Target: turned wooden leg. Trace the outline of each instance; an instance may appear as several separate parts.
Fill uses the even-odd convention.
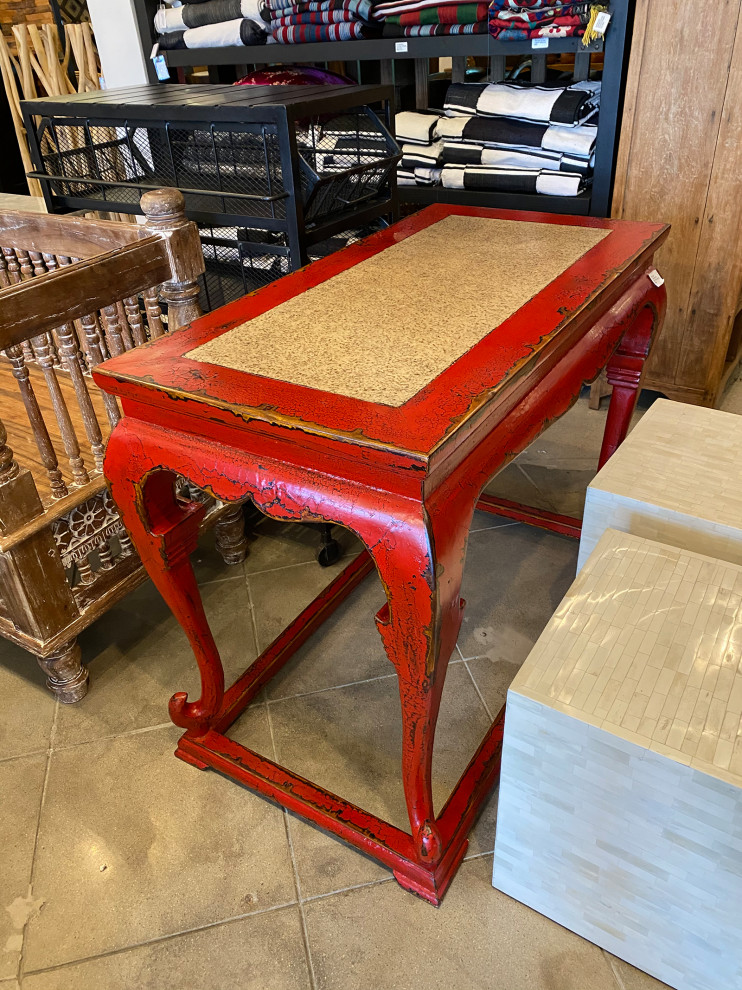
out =
[[[216,546],[226,564],[233,565],[241,563],[247,555],[248,543],[245,532],[245,520],[242,503],[233,506],[221,516],[215,527],[215,536]]]
[[[625,332],[618,347],[607,365],[605,375],[608,384],[613,386],[599,461],[599,468],[603,466],[626,437],[639,393],[640,381],[645,361],[648,355],[653,336],[662,321],[666,296],[664,286],[655,288],[656,302],[642,306]]]
[[[72,704],[78,702],[87,694],[88,688],[89,674],[87,668],[81,664],[81,649],[76,639],[65,644],[47,657],[38,657],[38,662],[43,671],[47,674],[47,686],[63,704]]]
[[[112,496],[118,507],[123,521],[149,575],[188,637],[198,665],[201,679],[201,697],[190,703],[185,692],[176,693],[170,700],[170,717],[175,724],[199,734],[206,732],[220,708],[224,693],[224,674],[220,658],[204,611],[201,597],[189,558],[197,544],[200,523],[205,512],[203,505],[191,502],[184,504],[176,499],[176,475],[153,464],[143,444],[129,434],[130,424],[123,418],[116,427],[108,442],[105,465]]]

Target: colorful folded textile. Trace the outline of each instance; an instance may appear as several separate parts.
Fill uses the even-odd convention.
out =
[[[463,117],[443,117],[439,119],[435,129],[435,136],[447,143],[459,142],[493,147],[530,148],[539,148],[589,159],[593,152],[597,135],[597,127],[589,124],[572,127],[545,124],[505,117]]]
[[[431,24],[463,24],[486,20],[487,5],[483,3],[443,3],[438,6],[419,9],[395,15],[390,15],[385,19],[386,23],[398,24],[404,26]]]
[[[492,35],[501,40],[511,40],[541,37],[564,37],[584,34],[584,30],[590,19],[591,3],[584,0],[567,0],[537,7],[523,4],[517,6],[498,0],[492,0],[489,10],[489,30]]]
[[[194,49],[216,47],[247,46],[266,44],[268,36],[265,30],[247,17],[227,22],[189,29],[181,33],[177,32],[165,34],[159,38],[159,45],[161,50]]]
[[[333,24],[358,21],[357,17],[348,10],[330,10],[328,11],[316,11],[301,13],[293,13],[273,18],[270,23],[272,27],[286,27],[303,24]]]
[[[259,24],[266,22],[269,18],[267,8],[263,0],[206,0],[202,3],[189,3],[177,8],[161,9],[156,12],[154,19],[154,27],[158,34],[181,32],[188,29],[226,22],[241,18],[247,18]]]
[[[299,13],[333,11],[347,11],[352,13],[360,19],[369,20],[371,16],[373,7],[372,0],[299,0],[295,3],[290,0],[264,0],[272,17],[285,16],[292,13]]]
[[[401,143],[424,145],[430,145],[433,141],[440,115],[437,111],[423,112],[403,111],[396,114],[395,119],[395,130],[397,141]]]
[[[314,25],[310,24],[302,24],[285,27],[274,27],[271,23],[271,34],[278,43],[285,44],[291,44],[354,40],[367,36],[368,32],[367,26],[362,21],[354,21],[329,24]]]
[[[452,84],[448,89],[444,104],[446,114],[478,114],[487,116],[510,117],[546,123],[573,125],[581,123],[597,111],[600,98],[600,83],[594,82],[575,83],[569,86],[535,86],[529,83],[508,82],[492,84]]]
[[[385,20],[389,18],[433,8],[469,5],[473,3],[480,4],[482,0],[461,0],[461,4],[454,0],[384,0],[380,3],[375,3],[373,7],[373,17],[378,20]],[[479,19],[486,20],[486,13]]]
[[[381,37],[416,37],[439,36],[474,34],[483,34],[488,32],[487,23],[484,21],[471,24],[438,24],[416,25],[404,27],[394,24],[390,24],[385,21]]]
[[[583,177],[578,174],[541,170],[506,168],[470,165],[461,166],[453,165],[442,168],[441,180],[444,187],[452,189],[482,190],[512,193],[535,193],[557,196],[577,196],[583,187]]]

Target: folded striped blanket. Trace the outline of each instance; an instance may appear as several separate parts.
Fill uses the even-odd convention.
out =
[[[577,196],[583,187],[583,177],[578,174],[545,170],[502,168],[494,166],[452,165],[443,167],[441,174],[442,185],[447,188],[458,189],[496,191],[511,193],[535,193],[557,196]]]
[[[402,158],[400,164],[403,169],[414,169],[420,167],[426,167],[431,168],[440,163],[443,149],[443,141],[439,141],[429,145],[409,144],[402,143]]]
[[[155,31],[159,34],[178,32],[193,28],[230,21],[241,18],[247,18],[261,25],[270,18],[264,0],[206,0],[201,3],[189,3],[177,8],[163,9],[157,11],[154,18]]]
[[[418,167],[414,169],[414,174],[417,185],[423,185],[427,186],[440,184],[441,178],[441,169],[432,167]]]
[[[501,25],[495,20],[489,19],[489,31],[490,35],[500,41],[523,41],[538,38],[556,38],[581,37],[585,32],[586,26],[583,21],[569,18],[557,18],[548,25],[535,28],[522,28]]]
[[[414,170],[404,169],[397,168],[397,182],[399,186],[410,185],[416,185],[417,183]]]
[[[160,49],[168,50],[261,45],[266,43],[268,36],[266,32],[268,25],[261,27],[249,18],[244,18],[218,24],[213,24],[178,32],[168,33],[158,38]]]
[[[544,86],[513,82],[490,84],[453,84],[449,87],[444,102],[444,111],[450,115],[471,114],[512,117],[546,123],[573,125],[581,123],[597,111],[600,99],[600,83],[587,81],[564,86]]]
[[[598,128],[589,124],[572,127],[544,124],[504,117],[473,117],[440,117],[435,128],[435,136],[445,142],[459,142],[493,147],[530,148],[539,148],[589,159],[594,151]]]
[[[292,13],[300,13],[326,11],[348,11],[354,14],[360,19],[369,20],[372,14],[373,6],[372,0],[296,0],[264,0],[272,17],[285,16]]]
[[[591,0],[562,0],[547,7],[536,8],[520,6],[516,8],[498,6],[496,0],[489,5],[490,16],[500,20],[504,23],[516,26],[532,27],[549,23],[557,18],[574,16],[583,18],[583,23],[587,24],[590,14]]]
[[[444,142],[440,158],[442,165],[467,165],[476,164],[523,169],[563,171],[578,173],[586,177],[591,171],[593,158],[584,158],[543,149],[534,149],[507,147],[497,148],[471,144]]]
[[[404,26],[431,24],[463,24],[486,20],[487,14],[487,3],[444,3],[439,6],[424,8],[395,15],[389,15],[384,22]]]
[[[367,37],[368,29],[362,21],[356,21],[327,24],[299,24],[286,27],[274,26],[271,22],[271,34],[278,43],[285,44],[292,44],[352,40]]]
[[[372,16],[378,20],[384,20],[392,16],[397,16],[426,9],[439,7],[443,5],[455,5],[453,0],[384,0],[384,2],[374,4]],[[463,0],[467,3],[478,2],[480,0]]]
[[[519,11],[530,10],[535,11],[544,9],[564,6],[566,2],[570,2],[570,0],[491,0],[490,7],[499,10],[508,10]]]
[[[396,114],[395,119],[395,130],[397,141],[401,143],[425,145],[429,145],[433,142],[437,124],[441,115],[436,111],[423,112],[403,111]]]
[[[416,37],[476,34],[485,34],[488,30],[486,21],[463,24],[430,24],[403,26],[389,23],[385,21],[381,37]]]
[[[283,16],[275,17],[271,20],[271,30],[275,27],[288,27],[293,25],[310,24],[333,24],[347,22],[355,22],[359,20],[354,14],[347,10],[326,10],[287,14]]]

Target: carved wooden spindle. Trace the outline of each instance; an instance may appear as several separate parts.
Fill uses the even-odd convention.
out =
[[[19,467],[14,458],[13,451],[7,444],[7,433],[3,422],[0,419],[0,486],[19,476]]]
[[[12,372],[18,383],[21,396],[42,463],[47,473],[53,498],[61,498],[69,493],[58,465],[58,460],[31,382],[23,350],[19,345],[6,349],[6,354],[10,360]]]
[[[104,352],[104,344],[102,332],[95,314],[90,314],[81,318],[80,322],[87,344],[87,349],[91,366],[94,367],[107,357],[107,351]],[[109,423],[113,428],[120,419],[120,413],[116,397],[104,392],[101,394]]]
[[[19,254],[27,257],[20,257],[22,271],[27,277],[38,277],[47,273],[47,268],[45,264],[41,253],[35,251],[19,252]],[[58,367],[62,367],[62,360],[58,350],[56,338],[52,332],[48,332],[46,335],[48,341],[49,351],[54,366]],[[28,274],[29,266],[31,271],[30,276]]]
[[[112,557],[112,552],[109,544],[107,540],[103,540],[97,548],[98,555],[100,560],[100,569],[104,571],[110,570],[115,566]]]
[[[84,585],[89,585],[93,583],[95,579],[90,563],[86,555],[75,561],[80,583]]]
[[[6,274],[10,284],[17,284],[22,281],[22,277],[20,267],[16,256],[15,251],[12,247],[2,247],[0,250],[2,252]],[[25,340],[21,344],[26,361],[34,361],[33,351],[29,341]]]
[[[133,349],[135,343],[127,319],[127,315],[122,301],[118,301],[116,304],[119,316],[119,321],[121,336],[124,347],[126,351]]]
[[[121,554],[124,556],[129,556],[135,553],[135,551],[131,540],[126,530],[122,528],[116,535],[118,539],[121,550]]]
[[[115,303],[102,309],[101,313],[105,330],[105,335],[109,352],[112,357],[124,353],[125,348],[122,336],[121,322],[118,307]]]
[[[165,331],[162,322],[162,314],[159,302],[159,287],[153,287],[144,291],[143,295],[149,331],[149,339],[155,339],[164,335]]]
[[[170,234],[172,278],[161,285],[161,295],[168,305],[168,330],[172,331],[201,316],[202,312],[199,302],[199,290],[198,278],[204,271],[203,255],[196,227],[186,218],[184,198],[179,190],[170,188],[146,192],[141,200],[141,207],[147,219],[146,227],[153,232]]]
[[[123,300],[127,321],[130,328],[133,339],[135,345],[144,344],[147,340],[146,334],[144,330],[138,297],[130,297]]]
[[[34,277],[34,269],[28,252],[17,248],[15,251],[20,268],[22,279],[29,279]]]
[[[53,409],[58,423],[65,451],[68,457],[74,482],[81,485],[89,482],[89,476],[85,468],[79,445],[65,400],[62,393],[53,363],[53,357],[51,353],[46,335],[41,335],[33,339],[32,344],[37,361],[43,372],[52,402]]]
[[[100,428],[80,364],[78,341],[73,324],[66,323],[57,328],[56,333],[59,343],[60,351],[74,388],[76,397],[83,421],[85,431],[97,468],[102,471],[105,448]]]
[[[72,260],[68,257],[60,256],[58,257],[53,254],[44,252],[42,256],[48,272],[57,270],[61,267],[66,267],[72,265]],[[83,375],[87,369],[86,361],[86,357],[83,351],[83,347],[82,342],[84,338],[79,325],[79,321],[75,321],[74,327],[74,331],[77,341],[77,360]],[[65,365],[69,359],[62,355]]]

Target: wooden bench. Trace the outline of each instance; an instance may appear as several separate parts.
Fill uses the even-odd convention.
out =
[[[205,267],[196,227],[185,218],[181,192],[169,189],[146,193],[142,200],[145,225],[15,212],[0,213],[0,624],[1,635],[35,654],[55,695],[67,704],[81,699],[87,691],[88,676],[76,638],[80,632],[147,577],[106,488],[101,466],[108,434],[121,416],[117,400],[98,391],[89,374],[99,362],[156,338],[200,316],[198,277]],[[217,547],[227,563],[239,563],[247,552],[241,506],[225,506],[183,483],[182,496],[210,503],[205,523],[216,525]]]

